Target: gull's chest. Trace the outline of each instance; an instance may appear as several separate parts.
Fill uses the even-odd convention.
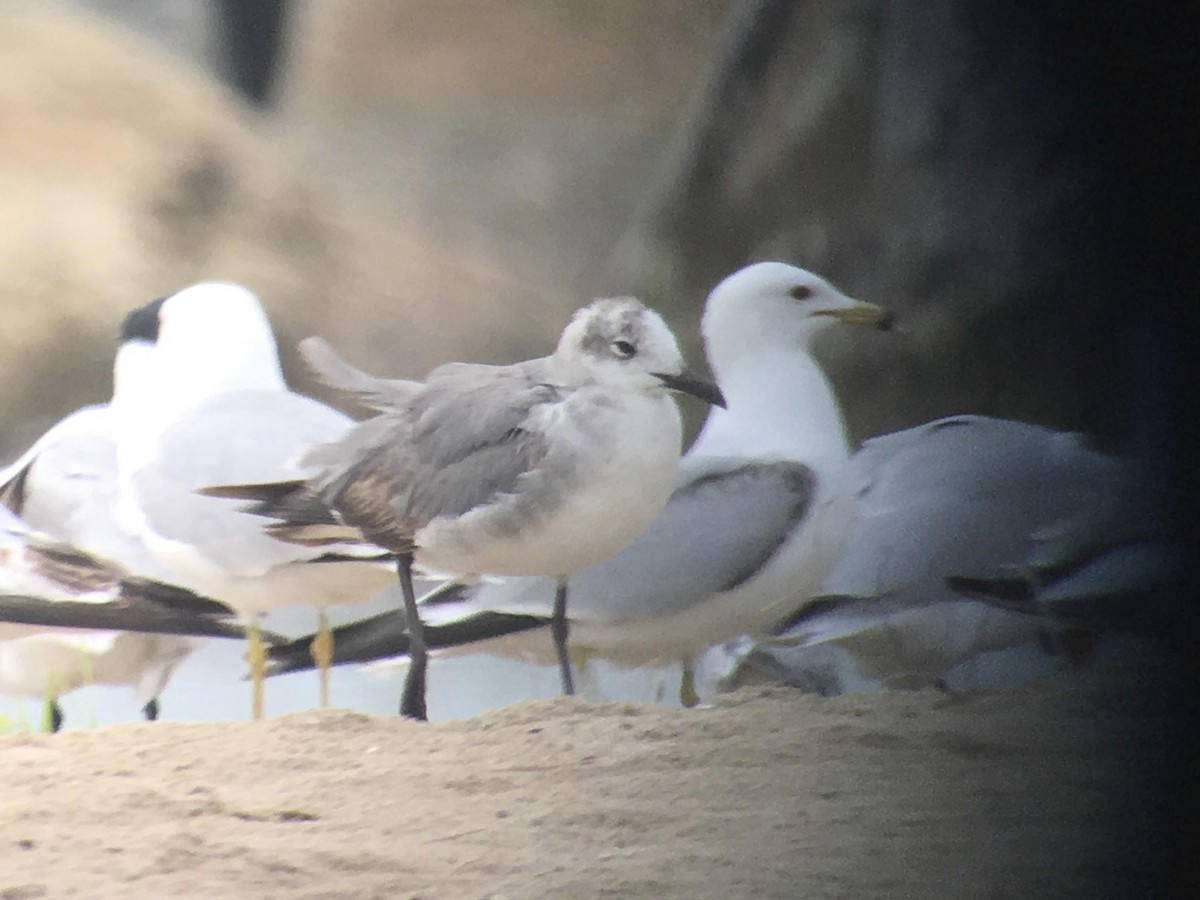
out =
[[[523,477],[519,489],[452,521],[435,521],[418,535],[418,561],[437,569],[480,574],[566,574],[607,557],[629,542],[661,510],[673,488],[680,452],[681,428],[677,409],[669,398],[638,397],[625,402],[580,397],[579,402],[547,410],[529,423],[546,435],[547,451],[535,470]]]
[[[681,427],[677,408],[670,398],[639,398],[617,410],[605,409],[593,419],[578,414],[566,427],[575,429],[573,443],[583,449],[575,479],[575,499],[568,497],[566,502],[576,507],[578,516],[600,518],[625,515],[638,520],[652,518],[666,501],[674,487],[681,450]]]
[[[589,473],[604,472],[615,479],[620,472],[625,481],[657,481],[663,466],[676,468],[681,450],[681,425],[678,410],[671,398],[637,396],[620,400],[581,398],[581,402],[568,405],[548,413],[543,427],[553,438],[548,456],[555,456],[555,463],[569,469],[574,468],[581,481],[587,481]]]

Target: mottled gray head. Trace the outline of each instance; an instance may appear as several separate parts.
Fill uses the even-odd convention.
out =
[[[555,353],[560,362],[598,381],[625,385],[650,393],[660,393],[669,389],[690,393],[708,402],[723,405],[723,399],[714,385],[686,372],[677,342],[662,318],[634,297],[603,298],[577,311],[563,333]]]

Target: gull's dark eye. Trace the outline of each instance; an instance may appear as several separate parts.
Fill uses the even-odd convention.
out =
[[[790,296],[794,299],[800,301],[806,300],[811,298],[813,294],[813,290],[809,285],[795,285],[789,292]]]
[[[616,340],[611,345],[614,354],[621,359],[628,359],[632,357],[636,354],[636,347],[631,342],[623,340]]]

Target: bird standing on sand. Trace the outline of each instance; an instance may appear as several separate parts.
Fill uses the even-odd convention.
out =
[[[717,405],[724,400],[713,385],[687,374],[675,338],[659,316],[631,297],[598,300],[575,313],[552,355],[503,367],[453,363],[436,368],[423,383],[393,382],[379,416],[359,424],[337,442],[317,447],[303,457],[303,467],[318,473],[306,479],[265,485],[222,485],[205,493],[256,500],[248,511],[278,519],[265,530],[281,540],[312,546],[362,539],[395,553],[412,655],[401,704],[402,714],[424,720],[426,651],[412,583],[413,566],[466,581],[489,575],[545,575],[556,580],[551,626],[565,694],[574,691],[567,649],[568,575],[611,555],[633,539],[664,506],[674,485],[681,447],[681,421],[671,391],[685,391]]]
[[[848,297],[819,276],[790,265],[766,261],[741,269],[716,286],[707,300],[702,326],[708,359],[729,407],[712,409],[702,431],[681,462],[676,488],[666,507],[627,548],[571,576],[573,647],[622,665],[641,665],[684,661],[683,700],[695,700],[686,676],[691,658],[715,642],[770,629],[819,587],[833,563],[852,520],[854,498],[844,473],[850,449],[840,411],[822,371],[807,351],[818,335],[843,325],[887,329],[893,317],[880,307]],[[539,659],[533,623],[551,615],[554,586],[547,578],[519,577],[487,581],[431,599],[422,608],[437,645]],[[335,630],[336,661],[362,661],[407,651],[409,638],[397,614],[388,613]],[[373,380],[334,357],[327,348],[309,346],[305,354],[327,383],[371,401],[398,389],[395,382]],[[271,651],[275,671],[291,671],[308,663],[286,644]],[[503,646],[489,639],[504,636]]]
[[[20,457],[0,473],[0,503],[37,532],[115,562],[135,576],[171,583],[173,574],[157,560],[137,536],[122,528],[115,515],[118,493],[116,451],[116,416],[112,402],[83,407],[56,423]],[[198,640],[180,635],[62,629],[0,644],[0,687],[11,693],[50,699],[52,719],[61,720],[58,698],[76,687],[94,683],[132,686],[147,720],[159,715],[159,698],[177,667],[201,644]],[[138,368],[151,360],[146,347],[123,345],[118,349],[114,377],[114,395],[120,383],[129,384],[138,381]]]
[[[363,546],[314,549],[285,545],[262,534],[261,521],[240,511],[236,504],[196,494],[205,485],[303,476],[309,472],[294,461],[313,444],[340,438],[355,423],[347,416],[311,398],[291,392],[284,382],[270,325],[254,293],[233,283],[206,281],[137,309],[124,320],[122,352],[136,349],[150,356],[137,378],[120,384],[114,405],[117,416],[118,517],[184,585],[230,603],[245,619],[255,719],[263,715],[263,673],[265,654],[258,623],[262,614],[290,602],[316,607],[321,627],[311,647],[321,678],[321,704],[328,705],[328,661],[332,652],[324,608],[368,599],[392,579],[387,554]]]

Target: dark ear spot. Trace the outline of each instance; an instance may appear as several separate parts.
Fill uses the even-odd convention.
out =
[[[813,294],[813,290],[810,286],[801,284],[792,287],[789,293],[792,298],[798,301],[806,300],[811,298]]]

